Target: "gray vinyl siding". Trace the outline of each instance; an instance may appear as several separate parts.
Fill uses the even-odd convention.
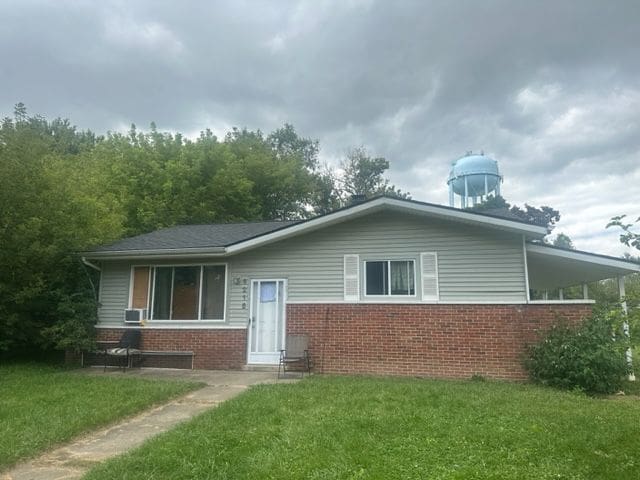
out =
[[[104,326],[113,325],[122,326],[124,319],[124,310],[127,308],[129,299],[129,288],[131,269],[131,264],[127,262],[104,262],[101,268],[100,284],[99,289],[99,305],[98,312],[99,324]]]
[[[286,279],[288,300],[296,302],[343,302],[343,263],[345,254],[358,254],[360,258],[360,276],[361,300],[368,301],[364,296],[364,262],[368,260],[403,259],[415,259],[417,295],[406,300],[416,302],[421,301],[420,252],[437,252],[440,302],[522,302],[526,300],[525,275],[522,240],[520,236],[499,231],[467,226],[457,223],[436,221],[405,214],[378,213],[332,226],[219,260],[228,264],[227,275],[228,296],[226,306],[225,325],[246,326],[249,316],[251,279]],[[122,324],[123,310],[127,307],[131,264],[103,262],[100,324]],[[195,258],[192,263],[218,263],[209,259],[199,262]],[[178,261],[173,263],[183,264],[192,262]]]
[[[238,279],[240,285],[231,284],[229,291],[229,319],[231,323],[246,324],[249,308],[249,284],[243,292],[244,279],[248,282],[253,278],[285,278],[288,282],[288,301],[343,302],[343,259],[345,254],[358,254],[360,258],[361,300],[365,300],[363,276],[365,260],[404,259],[415,259],[417,275],[417,296],[406,300],[420,302],[420,252],[436,252],[438,256],[440,302],[521,302],[526,300],[525,279],[522,240],[520,236],[457,224],[426,220],[422,217],[388,213],[371,215],[259,248],[230,258],[230,277]]]

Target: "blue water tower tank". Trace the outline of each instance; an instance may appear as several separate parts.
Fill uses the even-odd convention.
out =
[[[449,200],[450,206],[455,206],[455,194],[461,197],[460,206],[463,208],[473,205],[486,198],[489,194],[500,195],[500,185],[502,181],[497,162],[483,153],[477,154],[469,152],[466,155],[454,161],[447,182],[449,189]]]

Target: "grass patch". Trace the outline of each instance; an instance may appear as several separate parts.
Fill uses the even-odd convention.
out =
[[[79,434],[114,421],[119,418],[141,411],[152,405],[196,388],[198,384],[185,382],[146,380],[133,377],[91,376],[51,366],[32,364],[0,365],[0,471],[20,460],[31,457]]]
[[[229,479],[520,479],[637,479],[640,466],[637,420],[640,415],[640,402],[636,397],[621,400],[597,399],[573,392],[561,392],[536,386],[485,382],[462,382],[388,378],[312,377],[297,384],[261,385],[175,429],[151,440],[135,451],[107,462],[89,473],[86,479],[181,479],[204,478]]]

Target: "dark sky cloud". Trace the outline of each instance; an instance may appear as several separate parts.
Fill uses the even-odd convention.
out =
[[[7,116],[17,101],[25,102],[31,112],[71,118],[78,126],[100,132],[156,122],[161,130],[179,130],[191,136],[208,127],[221,134],[234,125],[270,131],[285,122],[293,123],[301,134],[320,139],[323,159],[336,164],[349,146],[363,145],[392,162],[392,182],[422,200],[447,203],[446,178],[451,162],[468,150],[483,150],[498,160],[505,177],[502,193],[514,203],[551,204],[564,214],[558,230],[570,234],[578,247],[619,255],[624,251],[613,232],[603,230],[609,217],[621,213],[640,215],[640,60],[637,49],[640,19],[640,3],[634,0],[614,2],[564,1],[463,1],[207,2],[146,1],[62,2],[11,1],[0,3],[0,110]]]

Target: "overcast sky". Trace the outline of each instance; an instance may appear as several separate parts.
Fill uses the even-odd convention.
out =
[[[503,195],[510,203],[554,206],[563,216],[556,230],[569,234],[578,248],[613,255],[624,253],[616,232],[604,228],[611,215],[640,216],[640,1],[396,1],[266,2],[106,1],[44,2],[3,0],[0,5],[0,116],[11,115],[14,103],[25,102],[30,113],[71,118],[73,124],[99,132],[126,130],[131,122],[145,128],[154,120],[160,129],[194,135],[207,127],[221,135],[234,125],[268,132],[288,121],[301,135],[320,139],[322,159],[336,165],[349,147],[363,145],[373,154],[391,161],[390,180],[418,200],[447,204],[446,179],[451,162],[469,150],[482,150],[497,160],[504,176]]]

